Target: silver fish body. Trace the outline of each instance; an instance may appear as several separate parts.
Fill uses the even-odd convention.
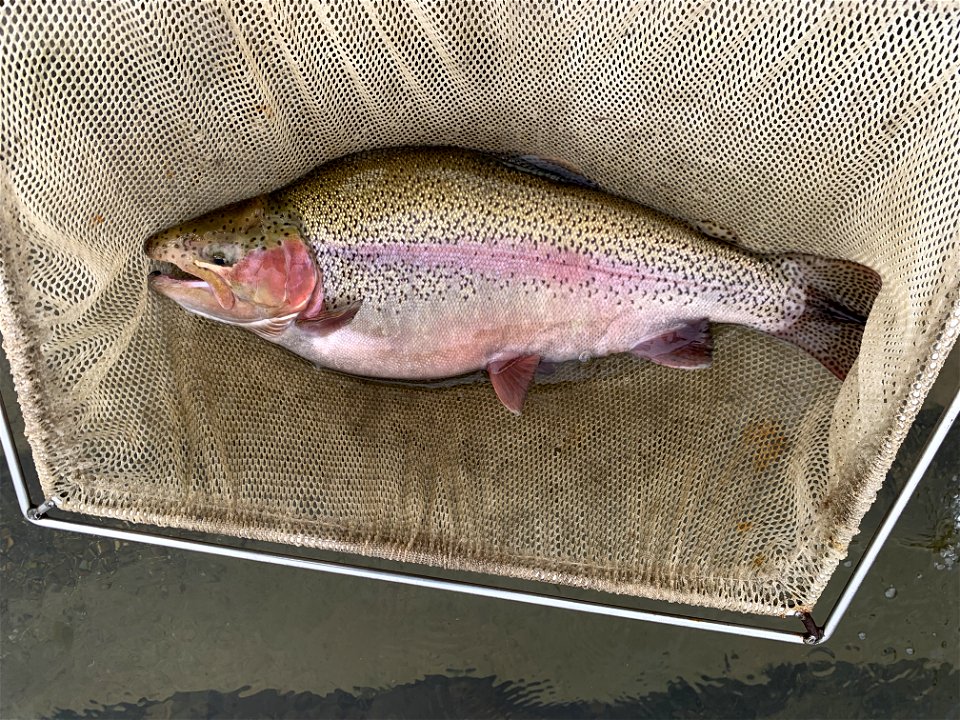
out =
[[[502,398],[496,375],[517,373],[516,359],[526,358],[511,409],[518,410],[536,364],[629,352],[675,368],[701,368],[710,365],[709,323],[732,323],[790,340],[815,356],[839,377],[845,376],[857,353],[865,315],[880,283],[873,271],[853,263],[794,254],[760,255],[708,238],[684,224],[629,201],[571,181],[561,173],[554,179],[520,170],[496,157],[462,150],[404,148],[350,156],[324,166],[295,184],[260,199],[260,232],[291,228],[305,242],[316,265],[317,284],[313,305],[260,334],[319,365],[362,376],[414,380],[439,379],[488,368]],[[179,232],[175,227],[147,246],[157,260]]]

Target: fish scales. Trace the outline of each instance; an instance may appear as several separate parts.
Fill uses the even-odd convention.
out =
[[[707,300],[702,293],[715,293],[734,323],[738,312],[751,319],[758,314],[754,294],[759,290],[778,304],[791,285],[786,273],[741,252],[709,241],[687,226],[622,199],[575,186],[555,186],[545,195],[546,180],[513,171],[489,158],[468,153],[448,152],[424,157],[395,156],[390,164],[381,155],[354,159],[332,166],[278,196],[278,207],[294,209],[323,270],[325,296],[336,306],[360,299],[383,308],[392,305],[400,288],[416,293],[425,285],[431,292],[461,280],[474,288],[480,280],[500,304],[506,301],[504,293],[540,297],[542,293],[575,292],[582,281],[603,285],[621,301],[633,303]],[[406,281],[401,287],[380,274],[385,267],[399,272]],[[446,254],[463,262],[444,264],[440,255],[444,246],[459,252]],[[560,264],[571,272],[550,274],[551,262]],[[649,280],[644,284],[628,282],[638,276]],[[405,259],[395,248],[407,248]],[[437,281],[442,275],[448,280],[445,286]],[[782,318],[779,312],[772,319],[779,324]]]
[[[733,323],[778,336],[804,348],[842,379],[855,358],[863,323],[880,281],[872,271],[857,264],[793,254],[761,255],[709,239],[688,226],[632,202],[559,177],[552,179],[523,171],[497,157],[465,150],[402,148],[360,154],[334,161],[286,188],[158,234],[146,246],[151,257],[177,264],[192,280],[157,279],[153,286],[195,313],[242,326],[322,366],[364,376],[416,380],[440,379],[488,368],[499,397],[511,410],[518,411],[537,364],[627,352],[676,368],[706,368],[711,363],[710,323]]]

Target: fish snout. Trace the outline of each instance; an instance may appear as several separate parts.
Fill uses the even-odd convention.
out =
[[[171,248],[173,238],[168,230],[153,234],[148,237],[144,243],[144,253],[150,258],[154,260],[166,260],[166,256]]]
[[[148,237],[144,243],[144,252],[146,256],[153,260],[173,263],[182,266],[183,261],[187,259],[196,248],[200,237],[192,233],[185,233],[175,230],[160,231]]]

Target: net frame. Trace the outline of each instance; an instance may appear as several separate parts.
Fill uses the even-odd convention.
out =
[[[692,615],[629,607],[608,603],[587,602],[520,590],[499,588],[477,583],[455,581],[387,569],[371,569],[359,564],[328,563],[323,561],[262,550],[233,547],[227,543],[212,544],[166,536],[156,528],[145,531],[107,527],[69,518],[59,519],[50,515],[59,515],[60,500],[56,496],[33,505],[28,481],[30,464],[23,461],[18,449],[22,434],[11,428],[9,398],[5,391],[0,406],[0,444],[3,448],[22,514],[30,522],[48,528],[91,534],[104,537],[288,566],[292,567],[442,590],[633,620],[641,620],[700,630],[792,643],[819,644],[827,642],[835,632],[871,567],[950,429],[960,414],[960,387],[928,437],[926,445],[905,485],[873,535],[822,626],[818,625],[810,613],[797,613],[804,627],[803,633],[704,616],[702,612]]]

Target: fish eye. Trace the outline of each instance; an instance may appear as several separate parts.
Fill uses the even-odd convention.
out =
[[[232,266],[236,261],[236,253],[232,252],[233,248],[216,245],[205,247],[201,252],[201,256],[213,265],[224,267]]]

